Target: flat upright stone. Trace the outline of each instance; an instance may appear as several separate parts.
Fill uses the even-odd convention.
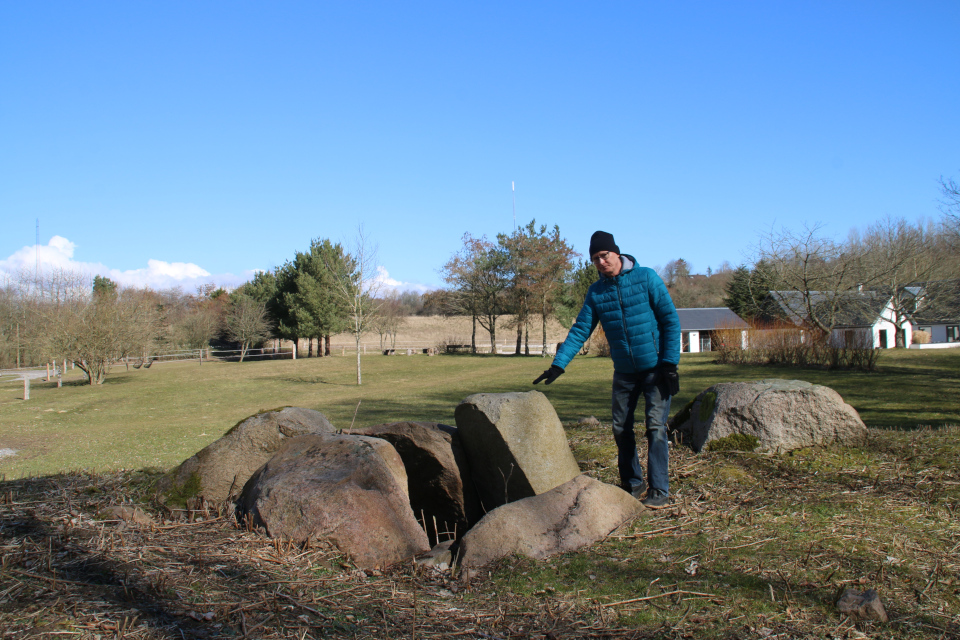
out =
[[[468,457],[474,481],[484,509],[488,511],[503,504],[549,491],[579,475],[579,468],[569,447],[563,427],[553,407],[545,395],[537,391],[495,394],[479,393],[467,397],[456,408],[455,417],[461,440]]]
[[[235,498],[252,474],[268,460],[287,439],[311,433],[333,433],[336,429],[321,412],[312,409],[290,407],[256,414],[240,422],[220,438],[186,460],[161,479],[157,488],[158,499],[165,503],[182,503],[196,496],[202,496],[208,500],[217,502]]]
[[[573,551],[603,538],[615,529],[632,518],[646,511],[642,504],[622,489],[583,475],[579,476],[547,492],[501,506],[490,512],[464,536],[460,545],[458,564],[461,569],[474,569],[500,558],[515,554],[541,559],[557,554]]]
[[[252,518],[254,526],[264,526],[269,536],[303,541],[314,539],[333,544],[364,569],[384,568],[430,549],[427,536],[416,520],[409,504],[402,461],[391,445],[383,439],[352,435],[325,434],[301,436],[287,441],[268,462],[249,479],[238,501],[237,510],[239,519]]]
[[[720,383],[703,391],[670,421],[669,427],[679,440],[699,452],[708,443],[739,434],[757,439],[757,450],[767,452],[783,452],[800,448],[837,442],[855,444],[866,438],[866,428],[855,409],[845,402],[837,392],[828,387],[797,380],[767,379],[753,382]]]

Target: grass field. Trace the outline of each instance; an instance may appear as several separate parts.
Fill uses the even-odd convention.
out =
[[[854,448],[838,445],[777,455],[730,452],[694,453],[678,447],[671,452],[672,507],[645,516],[586,549],[539,562],[514,557],[497,563],[471,583],[405,566],[374,574],[358,572],[334,553],[285,545],[237,528],[229,518],[190,522],[167,521],[153,529],[119,528],[95,520],[102,505],[133,501],[158,518],[170,518],[149,500],[153,473],[117,470],[173,466],[257,410],[291,404],[320,409],[339,427],[382,422],[411,419],[452,422],[455,405],[470,393],[526,390],[547,363],[538,358],[448,356],[364,357],[364,386],[355,386],[352,357],[251,363],[171,364],[134,372],[114,371],[103,386],[90,388],[71,381],[61,390],[35,383],[29,403],[18,399],[21,387],[0,383],[0,446],[20,453],[0,460],[0,544],[0,627],[15,637],[148,638],[251,637],[274,638],[350,637],[747,638],[960,638],[960,350],[930,352],[884,352],[879,373],[861,373],[716,365],[709,354],[683,356],[682,388],[673,411],[713,382],[779,377],[803,379],[833,387],[858,410],[871,431],[866,444]],[[580,357],[554,385],[541,387],[556,407],[582,472],[607,482],[616,482],[615,449],[608,430],[610,361]],[[891,622],[856,622],[836,613],[836,598],[846,588],[878,590]],[[606,426],[588,429],[575,424],[584,415],[597,416]]]
[[[33,381],[30,401],[22,401],[22,383],[0,383],[0,449],[17,450],[16,455],[0,458],[0,472],[9,478],[79,469],[100,471],[173,466],[214,440],[243,418],[262,410],[282,406],[299,406],[321,410],[339,428],[358,426],[404,420],[428,420],[452,424],[455,407],[467,395],[479,392],[526,391],[549,362],[537,357],[443,356],[393,356],[369,355],[362,358],[364,385],[355,385],[355,358],[338,357],[235,363],[170,363],[139,370],[115,368],[102,386],[84,386],[78,371],[71,372],[63,386]],[[832,387],[859,411],[868,427],[912,429],[920,425],[939,426],[960,423],[960,349],[935,352],[887,351],[877,373],[838,372],[770,367],[717,366],[710,354],[685,354],[681,364],[682,392],[673,402],[674,412],[701,390],[717,382],[765,378],[797,378]],[[608,359],[580,356],[554,385],[536,387],[548,396],[564,423],[576,422],[580,417],[593,415],[608,424],[611,367]]]

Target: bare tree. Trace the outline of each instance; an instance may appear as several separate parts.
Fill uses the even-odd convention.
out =
[[[871,289],[890,300],[896,326],[895,343],[896,347],[905,347],[905,332],[902,327],[914,312],[922,295],[935,296],[935,290],[925,287],[924,283],[942,277],[944,262],[938,254],[934,233],[920,224],[913,225],[902,219],[886,218],[868,228],[860,241],[863,257],[864,269],[871,281]]]
[[[560,294],[566,274],[573,268],[572,260],[577,254],[561,236],[557,225],[548,231],[545,224],[535,231],[532,221],[528,229],[531,236],[532,252],[531,276],[529,286],[534,303],[541,316],[542,342],[541,357],[548,357],[547,340],[547,319],[553,312],[555,298]]]
[[[260,344],[269,337],[271,326],[267,318],[265,303],[258,301],[243,293],[239,293],[232,296],[231,305],[225,320],[226,335],[231,340],[241,344],[241,351],[240,362],[242,362],[249,348],[253,345]]]
[[[496,353],[496,330],[497,320],[506,312],[507,304],[505,292],[511,285],[508,253],[484,238],[475,238],[468,233],[463,236],[463,247],[444,266],[442,271],[445,281],[453,286],[458,294],[452,299],[460,310],[471,315],[474,322],[472,350],[477,351],[475,338],[477,322],[487,330],[490,336],[492,353]]]
[[[378,311],[380,304],[377,297],[383,282],[378,278],[377,263],[377,248],[370,242],[362,226],[357,231],[352,253],[348,253],[342,260],[335,260],[328,257],[326,266],[332,276],[332,289],[348,311],[350,323],[350,331],[355,336],[356,354],[357,385],[362,384],[361,361],[361,339],[364,332],[368,330],[370,323]]]
[[[672,287],[685,280],[690,277],[690,267],[686,260],[679,258],[678,259],[669,261],[664,268],[658,271],[662,279],[668,287]]]
[[[513,313],[513,318],[509,326],[516,327],[516,336],[515,355],[520,355],[524,342],[524,332],[526,328],[527,338],[524,351],[529,356],[529,328],[528,328],[534,277],[534,263],[537,257],[534,245],[535,222],[531,221],[526,227],[519,227],[511,234],[497,234],[498,248],[503,251],[507,259],[507,268],[510,284],[506,292],[509,298],[509,304]]]
[[[48,350],[57,359],[73,360],[87,376],[89,385],[102,384],[113,362],[122,356],[126,345],[135,344],[139,339],[140,327],[151,324],[156,310],[147,297],[134,290],[123,290],[91,295],[85,299],[68,300],[47,310]]]
[[[758,257],[770,265],[776,280],[784,289],[773,293],[786,308],[791,320],[805,322],[819,330],[821,339],[828,339],[833,328],[842,322],[845,315],[852,312],[851,305],[858,305],[857,298],[848,294],[864,284],[863,254],[861,247],[854,243],[840,244],[822,234],[822,226],[805,226],[799,233],[788,229],[772,231],[762,238]]]
[[[954,249],[960,248],[960,183],[953,179],[945,179],[942,175],[940,179],[941,193],[940,209],[944,216],[944,230],[951,238]]]
[[[403,304],[400,296],[394,292],[380,300],[379,312],[371,319],[371,328],[378,333],[380,340],[380,349],[385,350],[386,340],[390,340],[391,348],[395,348],[397,334],[406,319],[407,309]]]

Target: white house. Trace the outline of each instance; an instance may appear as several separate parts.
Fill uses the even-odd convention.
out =
[[[741,348],[745,348],[748,324],[727,307],[718,308],[701,308],[677,309],[681,327],[681,352],[688,353],[707,352],[712,350],[719,339],[728,339],[734,332],[738,337]]]
[[[820,292],[809,292],[813,314],[818,315],[823,323],[834,326],[829,340],[833,346],[860,348],[891,348],[895,346],[898,327],[892,298],[870,291]],[[770,296],[779,308],[783,319],[797,326],[810,326],[809,312],[803,293],[798,291],[771,291]],[[904,345],[909,346],[912,342],[913,328],[908,320],[903,320],[899,327],[904,333]]]

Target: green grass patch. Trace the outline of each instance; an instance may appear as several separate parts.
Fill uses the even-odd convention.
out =
[[[735,433],[709,442],[706,447],[708,451],[739,451],[752,452],[759,446],[760,442],[758,438],[749,434]]]
[[[216,439],[246,417],[275,407],[296,406],[320,410],[339,428],[358,426],[404,420],[426,420],[453,424],[456,405],[470,393],[537,390],[547,394],[565,425],[592,414],[608,425],[611,370],[609,358],[578,357],[561,380],[550,386],[530,384],[545,366],[540,357],[440,356],[387,357],[372,355],[363,357],[363,386],[355,385],[355,361],[352,356],[238,363],[170,363],[139,370],[114,369],[102,386],[82,386],[75,371],[61,390],[53,383],[33,382],[30,401],[21,400],[22,384],[0,384],[0,449],[17,450],[16,455],[0,458],[0,472],[10,477],[83,469],[103,471],[125,468],[170,468]],[[672,404],[680,410],[702,390],[716,383],[779,377],[800,379],[834,388],[856,409],[869,427],[906,430],[960,423],[960,350],[928,351],[885,351],[879,372],[867,373],[715,364],[711,354],[684,354],[681,364],[681,391]],[[949,445],[929,461],[933,465],[950,465]],[[584,456],[600,459],[600,450],[583,449]]]

